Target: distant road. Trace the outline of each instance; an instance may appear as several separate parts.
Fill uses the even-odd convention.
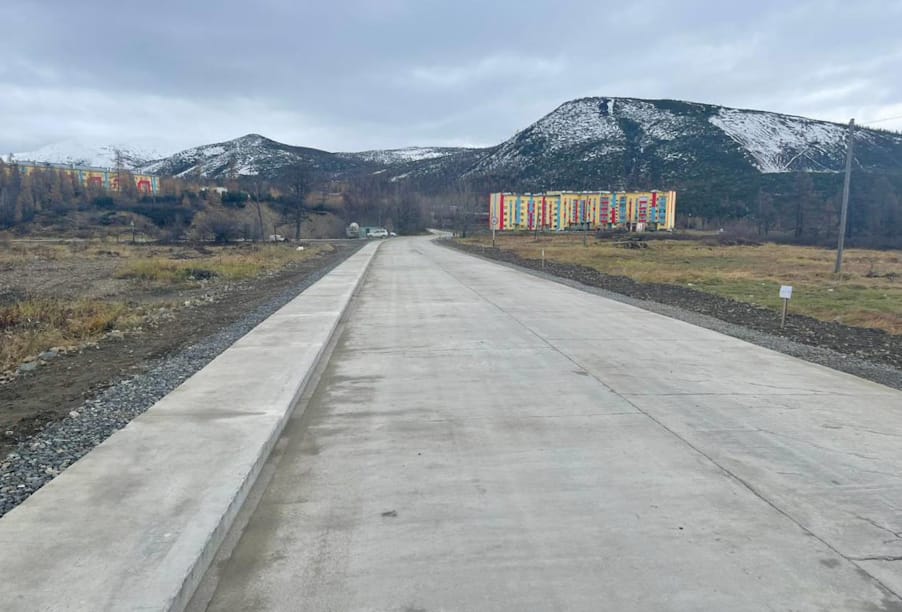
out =
[[[541,610],[627,611],[902,610],[902,393],[709,331],[456,252],[420,239],[390,239],[378,252],[330,363],[304,415],[293,418],[273,462],[274,475],[221,577],[208,609],[340,611]]]

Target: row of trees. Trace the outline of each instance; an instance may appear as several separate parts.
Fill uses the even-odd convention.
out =
[[[806,172],[772,178],[768,184],[760,185],[754,193],[742,196],[724,195],[715,210],[693,215],[692,192],[681,193],[678,202],[678,211],[682,225],[696,227],[742,225],[751,226],[759,236],[810,244],[825,244],[836,241],[841,209],[842,177],[835,175],[813,175]],[[902,178],[875,174],[853,173],[850,193],[847,237],[860,246],[902,246]]]
[[[121,190],[108,192],[99,186],[85,185],[75,176],[56,168],[30,168],[27,173],[15,163],[6,163],[0,158],[0,229],[18,227],[26,231],[30,223],[66,228],[66,221],[78,213],[85,213],[98,225],[132,224],[136,219],[120,215],[130,213],[141,217],[167,235],[178,236],[193,228],[208,238],[227,240],[236,238],[265,239],[275,233],[299,239],[306,224],[314,217],[312,226],[325,227],[320,217],[334,217],[345,223],[385,226],[399,233],[415,233],[423,229],[426,217],[423,197],[403,182],[393,182],[377,175],[368,175],[338,182],[325,173],[318,173],[301,164],[289,165],[272,177],[240,177],[235,174],[225,180],[225,193],[211,187],[203,177],[162,178],[156,194],[138,194],[132,174],[124,169],[117,171]]]
[[[0,227],[8,227],[21,223],[28,223],[41,213],[64,214],[69,211],[91,206],[96,201],[107,196],[102,187],[85,185],[76,177],[65,172],[50,168],[36,168],[27,173],[21,172],[17,164],[9,164],[0,160]],[[132,202],[137,201],[138,195],[133,178],[129,173],[124,171],[118,178],[123,188],[118,198]]]
[[[405,181],[391,181],[381,174],[358,177],[344,184],[342,190],[343,213],[346,223],[357,222],[363,225],[369,225],[389,227],[399,234],[414,234],[423,230],[427,221],[427,210],[428,206],[425,196],[415,190]]]
[[[0,230],[43,219],[64,217],[72,212],[94,211],[108,222],[113,212],[128,212],[143,216],[156,226],[176,234],[188,228],[198,213],[203,212],[220,240],[238,236],[260,240],[277,233],[300,239],[305,224],[313,216],[334,215],[346,225],[352,222],[387,227],[401,234],[420,232],[428,223],[449,227],[464,235],[485,224],[488,192],[511,188],[513,177],[473,176],[451,180],[445,189],[422,193],[413,181],[392,181],[385,173],[363,175],[339,181],[326,174],[317,174],[301,164],[285,167],[275,178],[235,177],[226,180],[227,193],[205,188],[197,177],[186,179],[162,178],[159,192],[150,196],[138,193],[131,173],[120,170],[120,191],[107,193],[100,187],[83,185],[76,177],[52,168],[36,168],[25,174],[16,165],[0,161]],[[835,241],[840,213],[842,177],[835,174],[798,173],[755,177],[741,186],[711,182],[680,188],[678,203],[679,225],[686,227],[713,227],[744,226],[764,238],[815,244]],[[847,235],[853,244],[902,247],[902,177],[855,172],[852,179]]]
[[[699,228],[724,227],[744,228],[764,238],[810,244],[827,244],[836,240],[841,206],[842,175],[833,173],[786,173],[782,174],[762,174],[674,184],[677,191],[678,226]],[[856,172],[852,176],[847,234],[853,245],[902,248],[902,176]],[[528,184],[514,176],[464,176],[451,182],[441,197],[433,198],[428,213],[442,225],[465,235],[477,227],[485,227],[489,192],[497,191],[543,191],[544,185]]]

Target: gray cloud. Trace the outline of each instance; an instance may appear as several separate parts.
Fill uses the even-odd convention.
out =
[[[902,42],[896,29],[902,18],[902,2],[891,0],[724,3],[711,0],[607,2],[595,0],[535,1],[343,0],[294,2],[289,0],[133,3],[107,0],[46,0],[5,6],[0,31],[0,151],[29,149],[62,139],[145,143],[167,151],[255,132],[290,143],[339,150],[420,145],[494,145],[570,98],[592,95],[674,98],[783,112],[839,121],[902,116]],[[878,125],[902,130],[902,119]]]

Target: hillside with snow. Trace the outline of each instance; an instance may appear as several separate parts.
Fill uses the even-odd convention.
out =
[[[842,172],[846,147],[846,126],[787,115],[671,100],[644,100],[628,98],[586,98],[568,102],[492,150],[466,172],[466,176],[502,176],[537,189],[566,184],[570,188],[678,185],[691,181],[714,181],[752,175],[798,172],[829,173]],[[902,173],[902,135],[859,128],[856,132],[855,168],[879,172]]]
[[[379,174],[389,172],[396,179],[408,173],[423,170],[428,173],[444,165],[458,166],[461,158],[484,150],[450,147],[410,147],[397,149],[334,153],[312,148],[294,146],[278,142],[256,134],[249,134],[232,140],[190,148],[170,156],[143,163],[139,169],[144,172],[181,177],[198,176],[220,179],[230,176],[259,176],[267,178],[275,178],[288,167],[299,164],[312,173],[343,177],[360,174]],[[460,169],[461,174],[470,164],[466,163]]]
[[[407,148],[380,150],[372,150],[360,152],[342,153],[336,154],[344,158],[355,159],[384,166],[389,166],[421,161],[438,159],[459,153],[470,149],[455,147],[405,147]]]
[[[680,188],[717,185],[748,189],[760,184],[759,177],[776,177],[803,171],[823,176],[841,172],[844,164],[846,126],[796,116],[673,100],[598,97],[570,100],[499,145],[489,148],[421,147],[337,153],[285,144],[254,134],[218,143],[192,148],[147,162],[149,155],[123,146],[131,167],[156,174],[220,179],[230,176],[278,177],[287,167],[299,164],[313,173],[342,179],[367,174],[433,191],[446,190],[462,178],[479,183],[480,188],[569,189],[643,187]],[[854,168],[871,172],[902,174],[902,134],[858,128],[856,134]],[[31,154],[38,160],[106,166],[115,165],[114,147],[90,149],[68,143]],[[30,154],[17,154],[21,160]]]
[[[200,176],[212,178],[223,178],[231,176],[276,176],[286,168],[298,164],[310,171],[338,173],[359,169],[362,161],[344,158],[332,153],[311,148],[292,146],[269,139],[257,134],[249,134],[229,141],[191,148],[167,157],[144,164],[140,169],[144,172],[182,177],[191,176]]]
[[[150,160],[162,157],[160,153],[152,149],[123,144],[88,144],[71,140],[48,144],[32,151],[13,153],[14,160],[33,162],[104,168],[112,168],[117,166],[117,156],[121,161],[123,166],[130,169],[135,169],[145,164]]]
[[[741,146],[753,160],[756,167],[763,173],[786,172],[796,170],[821,171],[838,171],[837,161],[843,158],[846,148],[847,130],[845,126],[797,117],[758,112],[721,108],[708,120]]]

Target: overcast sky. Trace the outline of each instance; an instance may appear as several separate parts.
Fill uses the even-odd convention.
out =
[[[23,151],[61,140],[142,145],[164,153],[256,132],[283,142],[332,150],[357,150],[418,145],[491,145],[502,141],[569,99],[593,95],[681,99],[782,112],[844,122],[854,115],[860,122],[902,114],[902,0],[809,1],[659,0],[446,0],[163,0],[135,2],[128,0],[2,0],[0,15],[0,151]],[[902,131],[902,118],[875,125]]]

